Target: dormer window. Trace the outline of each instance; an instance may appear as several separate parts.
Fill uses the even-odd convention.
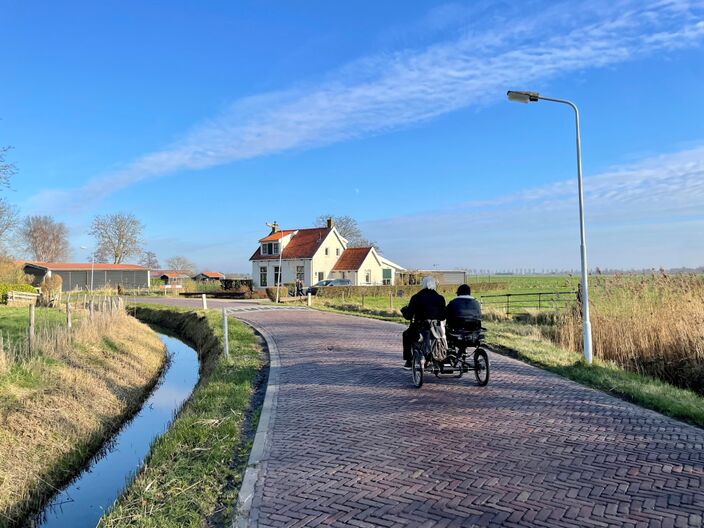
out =
[[[279,255],[279,243],[277,242],[274,243],[270,242],[268,243],[263,243],[261,247],[261,251],[262,255]]]

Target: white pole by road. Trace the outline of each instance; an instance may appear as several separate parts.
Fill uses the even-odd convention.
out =
[[[206,294],[202,294],[202,309],[206,310],[208,307],[207,308],[207,303]]]
[[[223,343],[224,353],[225,357],[229,357],[229,336],[228,317],[226,308],[222,308],[223,324]]]
[[[282,267],[282,252],[283,254],[282,248],[283,236],[281,236],[279,244],[279,273],[276,296],[276,303],[278,304],[280,300],[279,295],[282,279],[283,272]]]
[[[582,294],[581,303],[583,326],[583,350],[585,361],[590,365],[593,360],[593,350],[588,293],[588,269],[586,249],[586,240],[584,214],[584,206],[582,173],[579,111],[577,106],[569,100],[559,99],[541,96],[537,92],[515,91],[508,91],[509,100],[526,103],[541,100],[549,101],[568,105],[574,110],[575,116],[577,160],[578,191],[579,207],[580,229],[581,284]]]

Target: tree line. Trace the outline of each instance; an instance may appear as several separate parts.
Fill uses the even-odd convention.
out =
[[[23,217],[16,206],[10,203],[5,196],[0,196],[0,257],[18,257],[20,253],[35,261],[44,262],[66,262],[70,256],[69,231],[65,223],[58,221],[49,215],[31,215]],[[146,250],[143,246],[143,237],[144,225],[133,213],[119,212],[107,214],[97,215],[93,218],[88,234],[93,237],[95,250],[87,257],[98,263],[122,264],[131,259],[138,259],[140,265],[152,269],[161,268],[155,252]],[[10,147],[0,147],[0,190],[10,189],[10,181],[17,171],[15,165],[5,159]],[[167,258],[166,265],[168,269],[191,274],[197,269],[194,263],[182,256]]]

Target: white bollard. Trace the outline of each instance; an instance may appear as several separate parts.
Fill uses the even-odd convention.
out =
[[[206,294],[202,294],[202,307],[204,310],[207,309],[207,305]]]
[[[224,351],[225,357],[229,357],[229,338],[228,319],[226,307],[222,309],[223,321],[223,337]]]
[[[312,306],[312,295],[313,294],[309,293],[307,295],[307,306],[310,307]]]

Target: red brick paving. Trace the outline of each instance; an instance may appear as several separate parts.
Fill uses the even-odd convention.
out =
[[[681,423],[511,359],[492,354],[492,380],[485,389],[475,385],[473,375],[455,381],[429,378],[421,390],[412,387],[410,372],[401,370],[400,335],[403,327],[374,320],[310,311],[266,311],[235,314],[266,329],[276,341],[282,362],[268,457],[261,473],[252,506],[252,523],[259,526],[412,526],[445,527],[472,526],[560,526],[701,527],[704,508],[704,431]]]

